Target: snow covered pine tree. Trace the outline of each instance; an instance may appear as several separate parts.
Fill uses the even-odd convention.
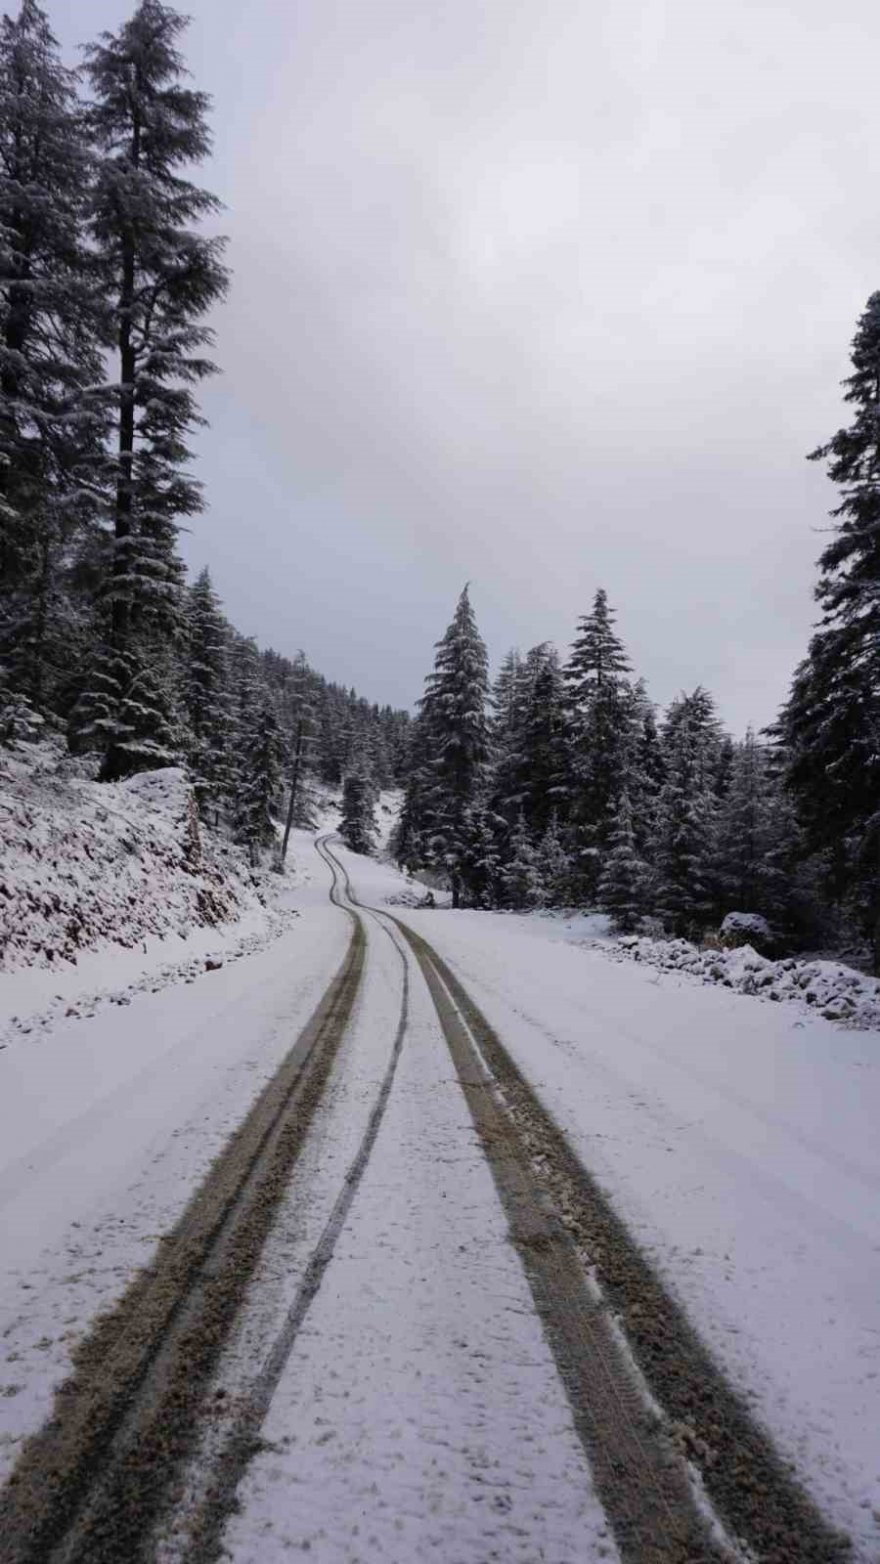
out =
[[[474,858],[473,811],[485,787],[490,745],[487,713],[488,683],[488,661],[485,645],[480,637],[466,585],[460,597],[453,620],[437,646],[434,670],[428,677],[421,705],[421,721],[427,759],[423,777],[422,840],[427,864],[444,870],[449,878],[454,906],[459,906],[466,879],[465,860]]]
[[[44,11],[32,0],[24,0],[17,18],[0,21],[0,655],[5,673],[0,705],[12,701],[25,725],[27,705],[59,710],[72,662],[76,661],[78,625],[67,584],[79,545],[96,514],[105,416],[91,391],[101,376],[100,308],[83,241],[83,227],[91,180],[91,161],[72,73],[63,67]]]
[[[880,480],[880,291],[870,296],[858,325],[852,348],[853,373],[845,382],[845,400],[856,409],[852,423],[811,454],[811,460],[828,459],[829,477],[842,488],[842,502],[832,513],[838,521],[836,536],[819,558],[820,578],[816,591],[823,617],[794,680],[790,697],[776,728],[790,756],[787,779],[794,793],[809,847],[823,859],[827,892],[832,901],[852,909],[872,950],[874,970],[880,974]]]
[[[368,855],[373,852],[377,830],[375,814],[375,794],[372,782],[362,770],[347,775],[343,787],[343,805],[339,833],[348,848],[355,852]]]
[[[192,387],[214,371],[204,352],[213,339],[203,317],[226,290],[227,274],[221,262],[223,240],[203,234],[200,223],[219,208],[215,197],[183,178],[181,169],[204,158],[210,148],[206,95],[183,86],[184,64],[175,44],[187,20],[159,0],[144,0],[116,35],[108,33],[87,51],[86,70],[94,94],[88,117],[97,160],[91,229],[100,278],[110,304],[106,343],[118,356],[118,382],[106,388],[116,432],[112,557],[104,583],[104,645],[78,715],[81,735],[104,747],[103,776],[109,780],[173,758],[179,742],[175,729],[174,650],[182,631],[182,567],[176,552],[177,520],[201,509],[201,488],[186,471],[188,432],[199,420]]]

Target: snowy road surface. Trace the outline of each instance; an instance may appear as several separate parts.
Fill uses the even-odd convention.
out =
[[[391,1098],[359,1191],[318,1294],[288,1360],[263,1430],[270,1447],[254,1461],[239,1496],[242,1508],[225,1541],[238,1564],[307,1552],[327,1564],[432,1559],[467,1564],[553,1560],[560,1564],[617,1557],[517,1258],[427,991],[414,984],[406,1037]],[[358,1075],[374,1082],[385,1061],[393,1030],[389,1017],[364,1040]],[[375,952],[392,990],[401,980],[390,942],[373,929]]]
[[[403,938],[365,917],[366,957],[358,998],[241,1309],[211,1373],[212,1416],[203,1418],[183,1498],[144,1558],[200,1560],[206,1512],[226,1517],[230,1497],[211,1486],[233,1468],[240,1506],[221,1538],[237,1564],[268,1564],[302,1550],[317,1561],[546,1560],[554,1564],[619,1557],[533,1295],[427,990]],[[880,1187],[878,1038],[574,949],[550,920],[416,911],[403,918],[449,961],[586,1164],[600,1179],[657,1269],[829,1518],[852,1534],[858,1561],[880,1559]],[[172,1224],[254,1097],[279,1064],[343,959],[350,933],[347,914],[328,903],[320,874],[299,895],[302,918],[271,947],[221,971],[16,1041],[3,1052],[0,1199],[6,1278],[0,1291],[0,1456],[8,1469],[50,1409],[52,1393],[95,1312],[112,1304]],[[401,882],[388,868],[341,853],[361,901],[380,907]],[[250,1463],[224,1467],[238,1422],[258,1407],[265,1446]],[[409,964],[408,1007],[401,1027],[404,961]],[[374,1124],[383,1081],[391,1087]]]

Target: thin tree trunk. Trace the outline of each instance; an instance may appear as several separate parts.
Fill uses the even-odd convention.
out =
[[[118,469],[114,518],[115,552],[113,572],[115,578],[112,607],[112,636],[116,651],[124,653],[128,648],[131,618],[131,583],[128,579],[132,569],[132,540],[134,507],[135,385],[137,366],[137,355],[134,343],[133,319],[136,281],[136,245],[134,235],[130,231],[122,233],[122,278],[118,305],[119,318],[120,400],[118,442]],[[131,147],[131,166],[138,170],[141,160],[141,125],[136,109],[133,116]]]
[[[48,604],[52,569],[51,546],[48,535],[41,540],[40,559],[40,571],[30,657],[31,666],[29,682],[31,699],[37,707],[41,705],[45,691],[45,648],[48,620]]]
[[[304,722],[300,720],[297,730],[296,743],[291,782],[291,788],[285,828],[278,866],[280,874],[284,869],[293,822],[299,781],[304,733]]]
[[[136,357],[132,337],[132,313],[134,294],[135,268],[134,243],[126,239],[123,258],[123,278],[119,304],[120,312],[119,346],[120,362],[120,402],[118,444],[119,469],[117,479],[114,522],[115,550],[113,573],[115,578],[112,611],[113,642],[117,651],[124,652],[128,647],[130,618],[130,584],[124,579],[129,575],[132,565],[130,544],[133,514],[133,468],[135,425],[135,391]]]

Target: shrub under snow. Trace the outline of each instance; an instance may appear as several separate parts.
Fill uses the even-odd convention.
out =
[[[612,942],[598,941],[590,946],[617,960],[632,959],[663,970],[679,971],[707,983],[717,983],[742,993],[757,995],[771,1001],[799,1001],[829,1019],[860,1029],[880,1028],[880,981],[838,963],[824,960],[800,961],[793,958],[777,961],[765,958],[747,944],[732,950],[702,950],[684,939],[658,940],[631,935]]]
[[[749,943],[749,939],[770,942],[773,937],[770,925],[764,917],[756,913],[730,912],[724,918],[720,927],[721,942],[732,945]]]

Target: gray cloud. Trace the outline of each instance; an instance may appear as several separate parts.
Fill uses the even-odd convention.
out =
[[[493,652],[551,637],[565,647],[599,583],[607,587],[635,662],[660,701],[699,681],[711,686],[734,727],[771,718],[810,632],[813,567],[833,490],[802,456],[843,421],[839,389],[855,318],[878,280],[880,121],[875,82],[880,23],[872,0],[843,0],[831,16],[818,0],[718,0],[540,0],[302,0],[292,9],[254,0],[246,12],[231,0],[194,0],[188,54],[198,80],[216,94],[217,162],[207,177],[226,199],[235,288],[217,323],[224,376],[205,396],[212,427],[199,444],[212,508],[185,545],[194,564],[209,563],[235,623],[286,652],[303,645],[315,665],[380,700],[412,701],[465,577]],[[65,41],[117,23],[126,8],[103,0],[53,8]]]

